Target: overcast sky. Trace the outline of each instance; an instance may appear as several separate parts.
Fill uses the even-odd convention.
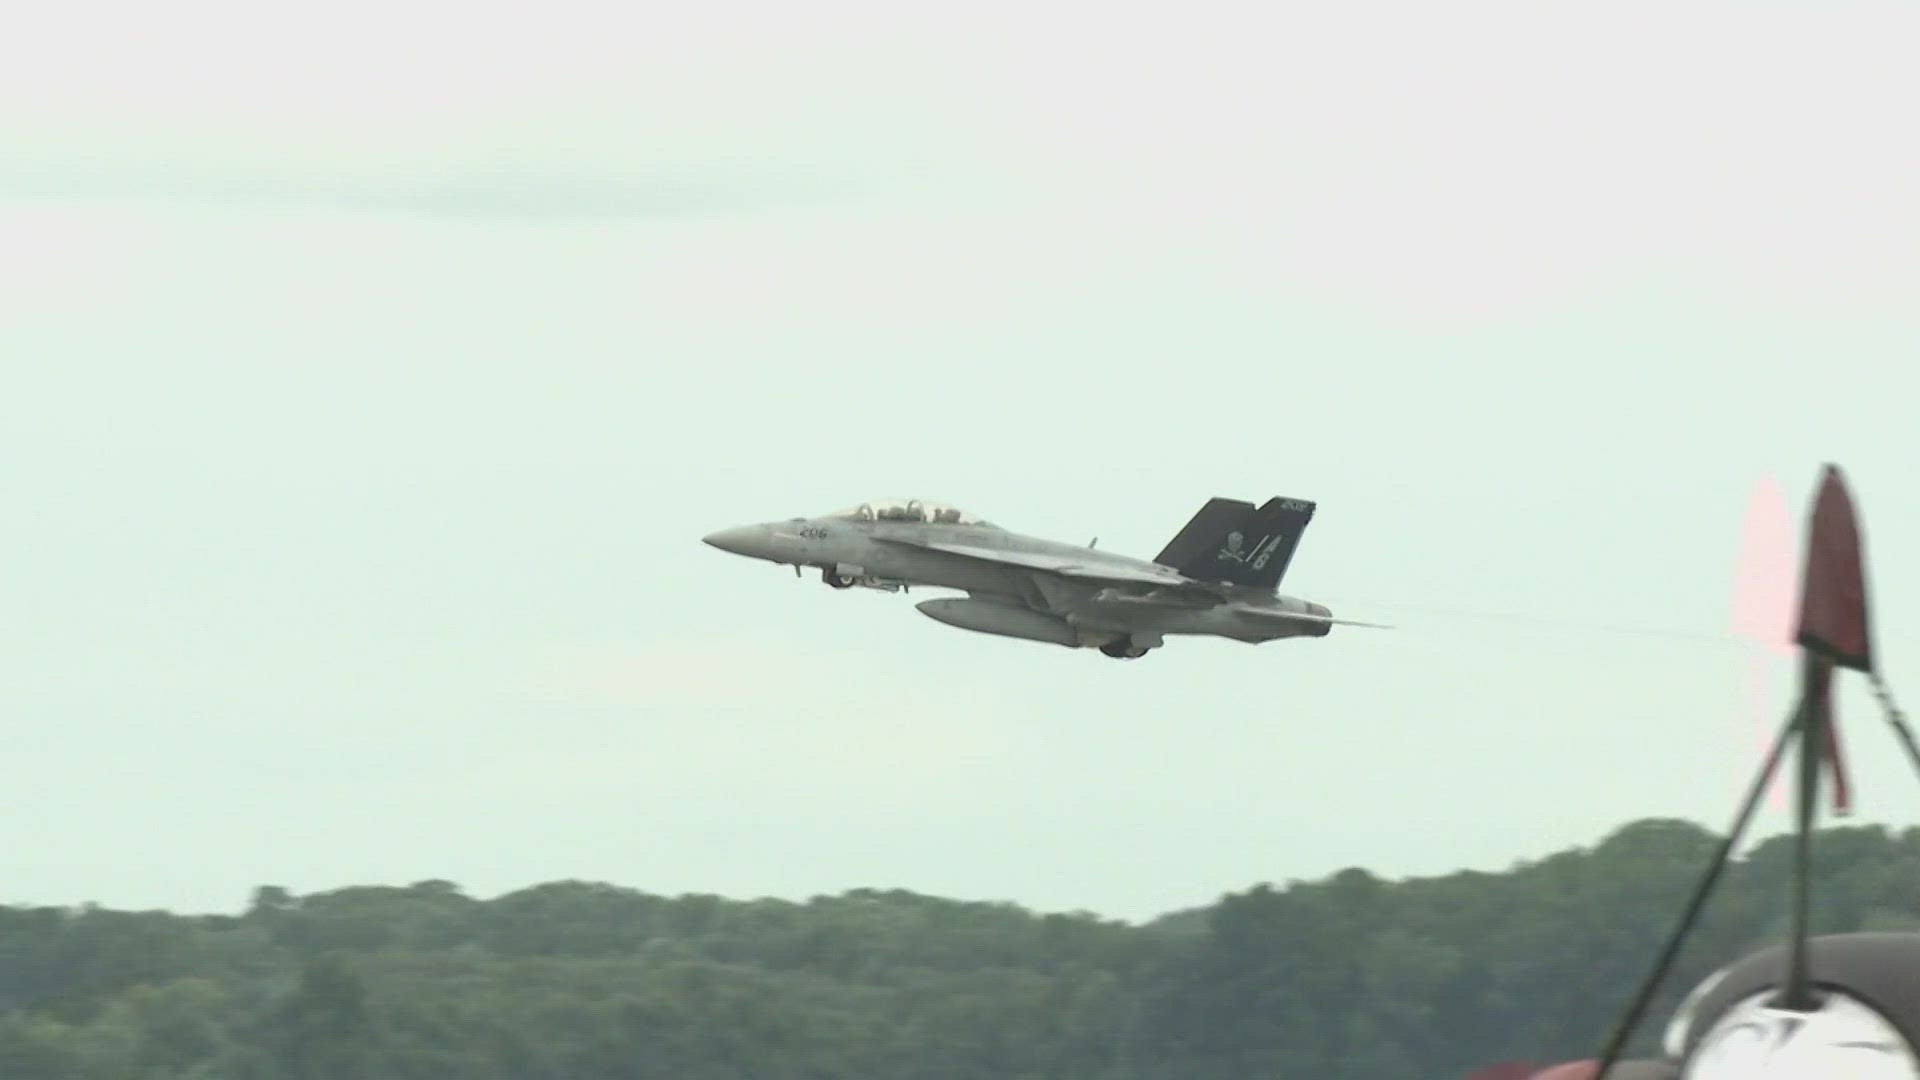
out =
[[[483,896],[562,876],[747,897],[888,886],[1141,918],[1251,885],[1365,866],[1392,876],[1508,866],[1657,814],[1723,827],[1787,685],[1780,671],[1760,719],[1746,705],[1747,656],[1730,635],[1742,519],[1755,484],[1777,478],[1797,530],[1821,462],[1841,461],[1860,496],[1889,678],[1920,696],[1920,510],[1914,500],[1920,216],[1912,4],[1752,2],[1189,5],[1151,15],[1067,5],[496,5],[343,0],[300,15],[247,3],[39,5],[0,42],[0,440],[7,514],[0,536],[0,901],[231,910],[262,882],[303,890],[446,877]],[[1261,646],[1182,639],[1136,663],[948,629],[886,594],[837,591],[700,545],[714,528],[839,507],[885,493],[949,500],[1004,526],[1150,556],[1209,495],[1319,501],[1287,590],[1399,628]],[[1920,822],[1920,792],[1862,688],[1841,701],[1865,821]]]

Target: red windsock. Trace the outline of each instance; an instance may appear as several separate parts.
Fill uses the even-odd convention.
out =
[[[1843,816],[1851,810],[1851,792],[1838,738],[1837,715],[1833,708],[1830,673],[1836,667],[1872,673],[1872,635],[1864,569],[1864,555],[1856,509],[1845,481],[1837,466],[1826,466],[1809,520],[1801,600],[1794,641],[1807,652],[1807,662],[1817,666],[1807,693],[1816,697],[1827,718],[1825,757],[1835,785],[1835,812]]]
[[[1829,465],[1825,470],[1810,521],[1796,643],[1839,667],[1868,673],[1872,671],[1870,616],[1864,577],[1864,558],[1854,505],[1843,478],[1836,466]]]

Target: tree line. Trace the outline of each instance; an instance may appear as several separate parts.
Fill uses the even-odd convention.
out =
[[[1549,1061],[1591,1056],[1652,959],[1720,838],[1690,823],[1645,819],[1590,845],[1496,871],[1392,881],[1352,868],[1315,881],[1259,886],[1144,924],[866,888],[800,902],[658,895],[604,884],[564,881],[479,900],[445,880],[298,894],[261,886],[243,914],[209,916],[86,908],[0,907],[0,1072],[11,1080],[1003,1080],[1395,1080],[1458,1077],[1499,1060]],[[1817,929],[1920,929],[1920,830],[1824,829],[1816,841]],[[1789,843],[1769,839],[1732,867],[1637,1041],[1646,1050],[1679,997],[1706,973],[1784,934]]]

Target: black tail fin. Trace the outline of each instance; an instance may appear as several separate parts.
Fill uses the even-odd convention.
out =
[[[1225,535],[1241,526],[1254,509],[1254,504],[1240,500],[1216,497],[1209,500],[1167,544],[1154,561],[1164,566],[1179,569],[1216,549]]]
[[[1243,501],[1216,498],[1209,501],[1154,560],[1195,579],[1270,590],[1279,586],[1316,508],[1315,502],[1275,497],[1257,509]]]

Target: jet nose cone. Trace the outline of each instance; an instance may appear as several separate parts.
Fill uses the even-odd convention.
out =
[[[708,545],[729,553],[751,557],[759,555],[764,546],[761,528],[754,526],[742,526],[716,531],[705,536],[701,539]]]

